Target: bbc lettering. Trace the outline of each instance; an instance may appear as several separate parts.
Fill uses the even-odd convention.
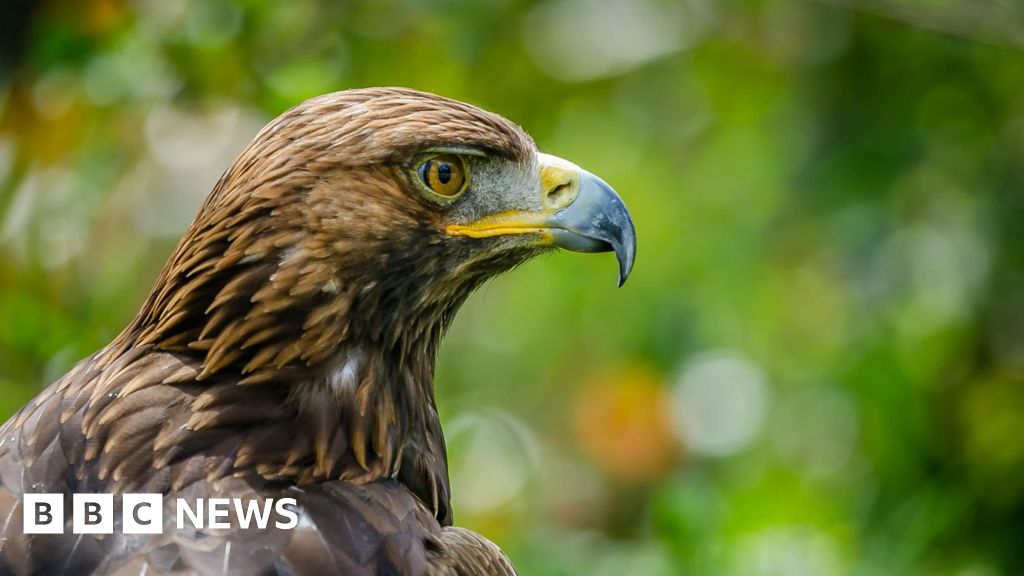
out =
[[[233,511],[238,527],[243,529],[258,528],[293,529],[298,523],[295,498],[257,500],[234,498],[200,498],[193,501],[177,498],[175,502],[175,527],[180,530],[187,528],[202,529],[228,529],[233,527],[229,520]],[[126,534],[160,534],[165,529],[163,499],[161,494],[128,493],[121,495],[121,521],[120,532]],[[73,494],[71,512],[72,534],[112,534],[114,530],[115,508],[113,494]],[[57,493],[39,493],[23,495],[23,530],[25,534],[63,534],[65,529],[64,495]],[[275,512],[278,518],[272,523],[271,518]]]

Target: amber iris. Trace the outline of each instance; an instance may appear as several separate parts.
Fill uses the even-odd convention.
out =
[[[453,197],[459,195],[464,189],[466,185],[466,170],[462,159],[458,155],[450,154],[445,154],[428,159],[421,164],[417,171],[420,178],[424,184],[430,191],[445,197]]]

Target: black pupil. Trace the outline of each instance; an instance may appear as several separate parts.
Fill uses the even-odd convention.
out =
[[[443,162],[439,164],[437,171],[437,177],[440,183],[445,185],[449,183],[452,176],[452,172],[451,165]]]

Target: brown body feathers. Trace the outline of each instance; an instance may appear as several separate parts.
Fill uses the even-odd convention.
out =
[[[0,449],[0,573],[29,574],[145,573],[316,574],[514,574],[502,552],[481,536],[452,527],[445,448],[433,394],[434,359],[440,340],[460,304],[479,283],[543,250],[523,245],[485,253],[442,233],[447,212],[417,193],[408,171],[417,154],[439,147],[467,150],[491,160],[494,174],[527,170],[537,155],[532,141],[513,123],[465,104],[408,90],[371,88],[317,97],[283,114],[262,130],[217,184],[173,254],[137,316],[112,343],[80,363],[9,420],[2,429]],[[74,493],[158,492],[173,497],[297,498],[300,522],[294,530],[179,531],[171,528],[156,536],[25,535],[21,533],[24,492],[51,492]]]

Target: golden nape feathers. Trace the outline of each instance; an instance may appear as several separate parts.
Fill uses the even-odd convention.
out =
[[[503,118],[459,102],[406,89],[365,89],[320,96],[291,109],[265,127],[221,178],[173,253],[137,316],[116,339],[51,385],[3,426],[0,448],[0,515],[8,519],[0,543],[0,573],[29,574],[139,573],[430,574],[512,574],[513,569],[498,548],[477,534],[452,527],[444,440],[434,401],[434,361],[441,338],[463,300],[485,280],[547,250],[615,251],[623,281],[634,262],[635,236],[625,205],[606,183],[573,164],[539,152],[523,130]],[[115,533],[105,537],[22,534],[24,493],[72,493],[161,493],[169,510],[178,498],[295,499],[299,526],[289,530],[179,530],[171,512],[161,535]]]

